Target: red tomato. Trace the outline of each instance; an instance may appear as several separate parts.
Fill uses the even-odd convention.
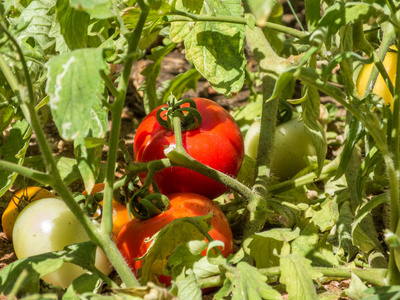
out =
[[[202,98],[194,98],[197,108],[203,119],[199,127],[182,133],[183,146],[191,157],[206,165],[231,176],[237,176],[244,156],[244,148],[242,135],[235,121],[225,109],[213,101]],[[180,193],[197,193],[211,199],[218,197],[227,191],[227,187],[203,175],[183,167],[171,167],[155,173],[154,179],[161,193],[165,194]],[[165,158],[164,151],[168,146],[175,145],[175,137],[174,132],[161,126],[156,120],[157,112],[164,105],[155,109],[144,118],[135,135],[134,146],[134,154],[136,162],[147,162]],[[143,183],[147,174],[142,172],[139,176]]]
[[[118,234],[123,227],[124,226],[130,221],[129,213],[126,206],[118,202],[113,199],[112,203],[113,211],[113,221],[112,236],[114,240],[115,240],[118,235]],[[102,183],[97,183],[93,188],[91,194],[99,193],[103,191],[106,184]],[[97,211],[95,216],[101,215],[100,209],[98,214]],[[102,200],[99,204],[103,207],[103,202]],[[87,194],[85,190],[82,194],[85,195]]]
[[[227,219],[219,207],[209,199],[201,195],[190,193],[171,194],[168,197],[170,201],[170,206],[168,210],[148,220],[142,220],[134,219],[127,224],[120,232],[116,241],[117,246],[132,270],[136,275],[136,270],[140,269],[142,264],[142,260],[133,260],[136,258],[142,257],[147,251],[152,242],[147,240],[169,223],[176,219],[184,217],[202,216],[212,212],[213,216],[211,222],[213,228],[209,233],[212,238],[224,242],[225,248],[221,250],[222,254],[226,257],[233,252],[233,239],[231,230]],[[168,285],[171,282],[169,277],[161,275],[159,281]],[[202,254],[205,255],[207,251],[203,251]]]

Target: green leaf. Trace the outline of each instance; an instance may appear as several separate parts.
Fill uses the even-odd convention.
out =
[[[53,22],[54,18],[54,13],[50,13],[51,8],[55,3],[55,1],[49,0],[37,0],[31,2],[22,12],[19,18],[19,25],[24,23],[28,24],[26,28],[18,35],[18,40],[28,37],[33,37],[39,44],[42,49],[43,49],[51,42],[51,38],[49,36],[49,32]]]
[[[100,277],[96,274],[87,274],[85,273],[74,280],[68,288],[62,299],[65,300],[77,300],[81,299],[80,296],[81,294],[86,293],[94,292],[99,285],[99,283]]]
[[[100,70],[105,70],[107,66],[105,63],[102,49],[80,49],[61,55],[52,57],[46,65],[48,70],[47,75],[48,78],[46,87],[46,91],[50,98],[50,105],[55,122],[62,138],[66,140],[73,140],[89,128],[88,123],[92,122],[92,113],[95,105],[100,103],[101,95],[104,89],[104,85],[100,75]]]
[[[114,15],[112,11],[112,1],[110,0],[70,0],[70,6],[74,8],[78,11],[84,11],[88,13],[92,18],[101,19],[105,19],[113,17]]]
[[[68,186],[77,180],[81,178],[78,167],[77,162],[75,159],[65,157],[61,157],[57,159],[57,169],[59,172],[62,179],[67,186]]]
[[[171,20],[170,38],[174,43],[178,43],[182,42],[194,26],[194,22],[189,22],[185,21],[181,22],[177,21],[173,21],[174,17],[173,16]],[[202,0],[189,1],[187,0],[176,0],[174,10],[181,11],[193,14],[200,14],[201,10],[202,10],[204,1]]]
[[[318,25],[315,31],[321,30],[326,30],[327,37],[337,33],[340,28],[350,23],[354,23],[358,21],[363,21],[367,23],[379,17],[387,17],[383,15],[384,13],[383,8],[377,4],[371,4],[356,2],[349,2],[345,3],[341,2],[337,2],[325,10],[323,17],[319,20]]]
[[[165,81],[162,84],[162,88],[157,90],[157,95],[160,103],[166,103],[168,97],[172,94],[178,99],[180,99],[183,93],[184,93],[190,89],[196,90],[198,80],[200,79],[201,75],[196,69],[191,69],[183,73],[179,74],[171,80]]]
[[[176,219],[167,225],[151,238],[152,243],[144,257],[141,269],[141,276],[140,280],[144,283],[150,281],[156,282],[159,275],[161,275],[169,257],[180,243],[185,243],[192,240],[204,240],[204,236],[198,228],[201,227],[208,231],[211,229],[211,214],[203,216],[195,217],[187,217]]]
[[[171,43],[167,46],[163,47],[158,47],[152,50],[152,54],[146,57],[151,60],[155,62],[142,71],[142,75],[146,76],[146,80],[145,80],[140,88],[143,92],[143,99],[145,110],[147,114],[151,111],[158,106],[162,104],[160,100],[157,95],[156,88],[157,79],[159,74],[161,70],[161,65],[163,58],[175,48],[176,44]]]
[[[66,43],[71,50],[82,48],[85,48],[87,44],[87,35],[90,17],[86,12],[78,11],[71,7],[69,0],[57,0],[56,13],[57,19],[60,25],[60,31],[64,38]]]
[[[244,52],[245,26],[239,24],[215,22],[196,22],[192,30],[186,35],[184,41],[186,52],[186,58],[195,65],[196,69],[206,78],[217,92],[223,94],[227,97],[231,97],[240,91],[244,82],[244,70],[246,63]],[[243,17],[243,9],[239,0],[235,0],[228,2],[223,2],[214,0],[210,0],[202,9],[201,13],[206,14]]]
[[[364,300],[383,300],[398,299],[399,296],[400,298],[400,286],[398,285],[394,286],[393,284],[393,286],[373,287],[371,287],[363,291],[364,295]]]
[[[313,280],[323,276],[323,274],[318,272],[313,269],[311,265],[311,261],[302,256],[292,254],[281,257],[280,264],[281,275],[280,282],[286,285],[286,289],[289,295],[289,299],[302,299],[307,300],[314,299],[318,299],[318,297],[314,285]]]
[[[202,298],[202,292],[197,282],[196,277],[192,270],[189,269],[189,270],[182,272],[181,276],[177,278],[177,282],[176,283],[178,287],[178,299],[186,299],[201,300]]]
[[[255,159],[252,158],[245,154],[242,163],[239,173],[237,177],[237,180],[251,189],[254,183],[255,171],[256,163]]]
[[[283,12],[283,6],[279,0],[244,0],[243,3],[246,13],[251,13],[255,18],[255,23],[260,27],[264,27],[269,18],[274,18],[282,16]]]
[[[23,292],[28,293],[35,293],[39,292],[39,280],[42,276],[55,271],[60,268],[64,261],[77,264],[92,271],[94,268],[94,254],[96,247],[91,241],[69,246],[68,246],[62,251],[51,252],[25,258],[20,259],[6,266],[0,273],[0,293],[9,294],[11,291],[17,278],[23,270],[28,270],[28,274],[23,283]]]
[[[66,53],[70,51],[62,34],[61,33],[61,27],[59,22],[56,22],[54,21],[51,28],[49,32],[49,36],[55,39],[55,49],[58,54],[62,54]]]
[[[0,108],[0,132],[3,132],[11,123],[13,119],[14,115],[14,109],[11,105],[7,105],[5,106]]]
[[[339,216],[339,212],[338,205],[336,201],[336,198],[332,199],[328,197],[319,207],[314,207],[319,209],[313,215],[311,220],[312,220],[317,227],[319,227],[322,232],[324,232],[331,229],[335,225],[337,221]]]
[[[347,291],[347,296],[351,298],[350,299],[354,300],[358,300],[365,299],[366,294],[364,292],[367,288],[367,286],[363,283],[361,279],[353,273],[351,275],[351,279],[349,288]]]
[[[357,252],[357,248],[353,245],[351,232],[352,230],[352,225],[354,218],[350,205],[350,201],[345,201],[341,206],[339,218],[335,228],[337,228],[336,232],[339,244],[339,248],[342,247],[347,255],[347,259],[349,262]]]
[[[212,276],[218,275],[220,272],[219,265],[212,264],[208,261],[207,257],[201,255],[200,252],[205,249],[207,241],[206,243],[203,239],[202,241],[190,241],[187,243],[181,243],[174,251],[168,261],[166,268],[173,279],[178,277],[185,270],[189,269],[193,270],[195,275],[198,280]],[[194,242],[201,243],[202,247],[201,247],[200,251],[194,251],[198,253],[194,253],[188,248],[192,248],[190,244]]]
[[[316,27],[318,22],[321,18],[321,11],[320,0],[306,0],[305,3],[305,11],[306,15],[307,25],[309,31],[314,31]]]
[[[23,119],[12,124],[12,127],[8,136],[6,143],[0,146],[0,159],[6,161],[21,165],[23,164],[27,147],[28,147],[31,135],[31,130],[27,121]],[[17,173],[4,170],[0,170],[0,196],[2,196],[11,186],[15,180],[18,174]]]
[[[355,148],[356,144],[364,134],[362,123],[355,118],[352,118],[349,126],[349,130],[341,153],[341,157],[340,162],[338,168],[336,172],[335,179],[339,179],[345,172],[350,162],[353,152],[354,147]]]
[[[287,228],[276,228],[270,230],[255,234],[246,240],[244,246],[246,251],[249,255],[255,259],[257,269],[258,268],[264,268],[271,267],[279,265],[279,256],[284,243],[288,243],[298,237],[300,233],[299,227],[292,231],[291,229]]]
[[[338,266],[339,264],[333,252],[331,245],[327,243],[328,231],[324,236],[320,236],[318,229],[313,223],[309,223],[301,232],[299,237],[296,238],[291,244],[291,248],[292,254],[298,255],[304,257],[311,260],[314,266],[315,265],[326,267],[331,267]]]
[[[267,299],[282,299],[281,294],[266,283],[267,278],[258,271],[258,269],[244,262],[239,262],[235,268],[230,268],[226,273],[226,278],[223,287],[214,295],[214,299],[220,300],[228,297],[233,300],[252,299],[250,300]]]
[[[90,113],[91,117],[89,122],[85,123],[87,127],[81,133],[74,141],[74,153],[78,163],[78,167],[83,179],[85,186],[85,190],[90,194],[91,191],[96,182],[99,172],[101,160],[102,145],[90,148],[86,147],[85,142],[85,138],[89,137],[100,138],[105,138],[107,130],[108,118],[108,114],[97,102],[93,107]]]
[[[313,145],[316,150],[317,156],[317,161],[318,165],[317,176],[321,174],[325,159],[327,150],[325,132],[324,128],[318,120],[320,112],[320,101],[319,92],[316,88],[308,86],[307,89],[307,93],[308,97],[301,103],[302,109],[302,117],[304,121],[305,129],[306,133],[310,136]]]

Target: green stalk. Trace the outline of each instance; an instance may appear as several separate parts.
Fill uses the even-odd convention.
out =
[[[208,15],[200,15],[192,14],[187,12],[179,11],[174,11],[165,15],[176,16],[169,22],[189,22],[193,21],[216,22],[222,22],[226,23],[247,25],[251,27],[248,19],[240,17],[228,16],[220,15],[216,16]],[[279,32],[284,33],[299,39],[306,37],[307,33],[302,32],[293,28],[278,24],[269,22],[267,22],[259,27],[261,28],[270,29]]]
[[[192,158],[186,151],[183,146],[182,140],[182,136],[181,121],[179,117],[175,116],[173,119],[175,138],[176,147],[167,148],[164,152],[167,158],[171,161],[172,165],[185,167],[204,175],[221,183],[227,186],[242,195],[245,199],[249,199],[253,196],[253,192],[246,186],[242,184],[233,178],[221,172],[203,164]]]
[[[319,177],[316,172],[309,173],[301,177],[294,179],[292,179],[272,185],[268,188],[269,193],[273,194],[277,194],[299,187],[315,182],[315,178],[318,178],[318,180],[323,180],[332,177],[336,172],[339,165],[339,159],[337,158],[328,164],[324,166]]]
[[[255,183],[253,187],[255,195],[249,199],[247,208],[248,212],[244,233],[244,239],[261,230],[267,219],[267,208],[268,186],[270,175],[271,158],[270,158],[273,147],[276,123],[276,119],[279,101],[279,98],[270,99],[277,79],[280,73],[284,71],[289,65],[288,61],[278,56],[274,51],[259,27],[252,30],[246,27],[246,35],[247,41],[259,64],[260,74],[263,84],[263,102],[261,118],[261,124],[257,159],[256,166]]]
[[[101,226],[101,230],[103,233],[110,234],[112,230],[112,205],[113,187],[115,175],[115,166],[117,159],[117,155],[121,123],[122,118],[121,117],[125,101],[126,94],[130,78],[131,69],[134,61],[134,57],[128,55],[125,61],[121,79],[117,91],[110,89],[116,94],[115,101],[111,107],[111,121],[112,119],[109,142],[110,147],[109,149],[106,167],[106,174],[104,196],[104,201],[103,214]],[[126,37],[128,40],[128,54],[132,53],[137,50],[138,45],[145,22],[149,13],[150,9],[143,1],[138,1],[141,9],[138,22],[132,34],[127,34]]]

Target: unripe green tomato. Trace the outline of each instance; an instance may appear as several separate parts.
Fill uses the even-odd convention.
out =
[[[392,95],[390,92],[388,87],[384,81],[383,77],[379,74],[376,81],[372,92],[378,95],[383,98],[385,105],[390,105],[390,109],[393,110],[393,104],[394,100]],[[358,76],[356,85],[359,96],[362,97],[366,89],[369,78],[373,69],[374,65],[373,63],[369,64],[365,64],[361,70]],[[396,77],[397,57],[398,56],[397,52],[387,52],[383,62],[385,68],[392,83],[395,84]]]
[[[307,156],[315,156],[316,152],[311,139],[306,133],[304,123],[298,120],[295,116],[293,119],[276,127],[275,133],[274,148],[271,155],[271,171],[273,175],[283,180],[291,178],[301,170],[307,166],[305,158]],[[258,120],[251,125],[246,135],[244,143],[245,145],[245,153],[252,158],[256,159],[260,132],[261,122]]]
[[[62,200],[55,198],[45,198],[36,201],[25,207],[20,213],[15,223],[13,233],[13,243],[15,254],[19,259],[48,252],[63,250],[63,248],[69,245],[88,241],[89,237],[81,224],[72,212]],[[48,283],[65,288],[69,286],[73,280],[86,272],[86,270],[74,264],[68,263],[64,263],[58,270],[41,278]],[[111,272],[112,268],[110,263],[103,252],[98,248],[96,252],[96,267],[102,272],[107,275]]]

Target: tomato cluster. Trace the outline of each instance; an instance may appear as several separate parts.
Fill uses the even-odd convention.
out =
[[[170,204],[167,210],[158,215],[146,220],[131,218],[125,205],[113,200],[113,222],[112,237],[134,273],[141,268],[142,262],[138,259],[146,253],[150,245],[148,239],[177,218],[201,216],[212,213],[211,223],[213,228],[209,232],[211,238],[224,242],[221,252],[225,257],[233,253],[233,239],[229,223],[222,211],[210,198],[215,198],[227,191],[227,187],[203,175],[182,167],[172,167],[155,173],[154,180],[159,190],[168,196]],[[87,241],[89,237],[83,227],[64,202],[48,190],[37,187],[28,187],[16,193],[3,215],[2,224],[7,237],[12,241],[17,258],[22,258],[52,251],[58,251],[71,244]],[[226,110],[212,101],[201,98],[194,98],[197,108],[203,120],[199,127],[183,132],[182,136],[184,148],[190,156],[208,166],[231,176],[237,176],[244,154],[244,146],[241,133],[235,121]],[[162,106],[157,108],[144,119],[135,135],[134,150],[136,162],[147,162],[163,158],[165,148],[175,144],[174,132],[161,126],[157,121],[156,114]],[[85,272],[81,267],[65,262],[56,272],[43,276],[42,279],[51,284],[65,288],[76,278]],[[103,252],[98,249],[96,255],[96,265],[103,273],[110,274],[111,267]],[[104,188],[104,182],[94,185],[91,194],[101,193]],[[101,218],[103,201],[99,201],[94,217]],[[169,284],[171,279],[162,275],[158,280],[162,283]],[[147,174],[143,173],[138,175],[143,182]],[[83,195],[87,196],[86,190]]]

